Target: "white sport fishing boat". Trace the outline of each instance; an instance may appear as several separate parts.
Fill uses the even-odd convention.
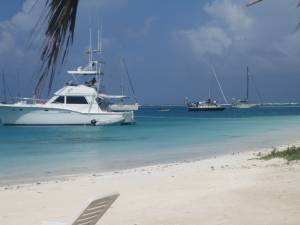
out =
[[[0,104],[0,120],[3,125],[39,125],[37,126],[46,125],[106,125],[119,123],[120,124],[125,124],[132,123],[134,119],[133,112],[111,112],[107,110],[104,99],[100,97],[95,88],[84,85],[68,85],[56,92],[52,98],[46,102],[35,99],[24,99],[14,104]]]
[[[249,73],[249,69],[247,66],[246,83],[246,98],[243,100],[236,100],[232,103],[232,107],[234,108],[245,109],[253,108],[257,106],[257,104],[253,103],[249,103],[249,76],[250,78]]]
[[[56,92],[53,97],[46,101],[33,98],[34,99],[25,98],[13,104],[0,104],[0,119],[2,124],[7,125],[35,125],[39,126],[46,125],[99,125],[122,124],[129,124],[134,122],[134,115],[133,111],[112,112],[109,107],[110,101],[113,99],[123,99],[127,97],[125,96],[108,95],[100,91],[101,75],[101,61],[93,60],[93,54],[101,51],[99,45],[97,50],[93,50],[91,46],[87,52],[89,55],[89,64],[84,68],[80,67],[76,70],[67,72],[74,78],[72,82],[67,83],[64,87]],[[88,77],[92,78],[90,81],[82,83],[77,82],[79,77]]]

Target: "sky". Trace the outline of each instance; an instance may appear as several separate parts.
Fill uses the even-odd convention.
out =
[[[246,67],[249,66],[252,79],[250,83],[250,100],[254,102],[260,101],[260,95],[263,102],[300,102],[300,30],[295,30],[300,19],[300,9],[296,8],[297,0],[267,0],[250,8],[244,7],[248,0],[147,0],[80,0],[74,42],[65,64],[58,69],[55,80],[52,93],[72,78],[65,73],[69,69],[73,69],[87,64],[87,57],[84,53],[89,44],[89,26],[94,30],[94,44],[96,44],[96,31],[101,23],[103,28],[102,36],[104,49],[105,67],[104,85],[110,94],[120,94],[121,77],[125,74],[120,62],[121,57],[125,58],[139,102],[143,104],[182,104],[186,96],[195,101],[208,99],[208,90],[211,86],[212,97],[220,102],[224,102],[212,71],[213,66],[228,100],[245,98]],[[43,39],[42,31],[44,26],[38,23],[44,14],[44,0],[17,0],[13,1],[5,1],[0,9],[0,72],[6,75],[0,79],[0,95],[31,97],[38,76],[40,47]],[[128,82],[125,91],[130,95]]]

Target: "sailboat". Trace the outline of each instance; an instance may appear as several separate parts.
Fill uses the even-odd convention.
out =
[[[109,109],[112,111],[138,111],[139,109],[139,104],[137,103],[137,99],[131,79],[127,66],[127,65],[124,58],[121,58],[121,63],[125,72],[127,76],[131,91],[135,100],[135,103],[131,104],[125,102],[126,99],[128,99],[127,95],[125,98],[120,99],[120,101],[116,103],[117,102],[109,104]],[[124,76],[125,75],[121,74],[121,95],[124,96],[125,89],[124,86]]]
[[[207,100],[203,102],[200,101],[196,102],[190,102],[188,98],[186,96],[185,101],[185,103],[187,107],[188,111],[221,111],[225,110],[225,107],[218,103],[217,102],[216,100],[212,100],[211,95],[211,88],[209,84],[209,95],[208,100]],[[212,71],[215,78],[219,86],[221,92],[226,103],[227,103],[227,100],[224,93],[215,70],[213,66],[211,66]]]
[[[249,103],[249,81],[250,77],[249,72],[249,68],[247,65],[246,80],[246,98],[243,100],[237,100],[232,103],[232,107],[234,108],[245,109],[253,108],[257,106],[257,104],[253,103]]]
[[[222,111],[226,108],[221,105],[217,103],[217,102],[210,99],[204,102],[190,102],[189,103],[188,98],[186,98],[186,104],[189,112],[190,111]]]

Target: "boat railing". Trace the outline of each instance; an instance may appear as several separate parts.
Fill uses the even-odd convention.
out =
[[[0,98],[0,103],[5,104],[44,104],[48,101],[47,99],[31,98],[12,97],[7,97],[5,98]]]

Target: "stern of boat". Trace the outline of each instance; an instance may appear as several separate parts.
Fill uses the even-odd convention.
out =
[[[129,125],[134,123],[134,112],[132,111],[128,111],[130,112],[123,112],[124,122],[123,120],[122,125]]]

